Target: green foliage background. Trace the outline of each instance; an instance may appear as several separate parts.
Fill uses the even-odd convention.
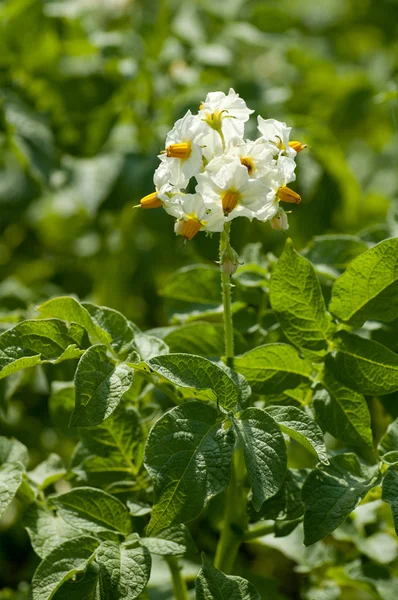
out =
[[[172,220],[162,211],[131,210],[141,197],[153,190],[152,175],[168,129],[189,108],[194,111],[208,91],[235,88],[251,107],[264,117],[276,117],[294,126],[294,137],[310,147],[298,157],[297,190],[304,200],[290,217],[290,234],[297,249],[306,246],[313,236],[329,233],[357,233],[367,242],[398,234],[398,115],[398,0],[216,0],[63,0],[10,0],[0,3],[0,324],[3,331],[31,313],[34,306],[52,296],[65,293],[118,309],[143,329],[166,325],[173,309],[159,292],[174,269],[197,262],[212,264],[217,256],[217,235],[212,239],[199,235],[185,247],[174,235]],[[75,441],[72,435],[50,420],[47,409],[49,379],[69,379],[62,364],[62,376],[54,369],[46,377],[40,369],[26,374],[6,411],[5,396],[12,394],[2,381],[0,402],[4,412],[0,425],[2,435],[15,435],[29,447],[33,467],[52,451],[68,460]],[[0,587],[24,590],[21,582],[29,580],[37,563],[19,519],[16,505],[0,526]],[[262,551],[246,559],[255,574],[266,570],[272,598],[294,598],[296,572],[291,569],[300,561],[299,552]],[[239,252],[249,242],[260,242],[264,251],[279,254],[285,239],[267,225],[241,219],[233,224],[232,242]],[[299,569],[325,568],[321,558],[306,556]],[[275,581],[288,577],[292,580],[278,597]],[[354,591],[345,598],[368,598],[367,591]],[[397,416],[396,395],[389,400],[393,416]],[[12,592],[2,591],[0,598],[20,598]],[[385,344],[396,350],[394,339]]]

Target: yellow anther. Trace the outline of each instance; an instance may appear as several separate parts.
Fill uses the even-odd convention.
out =
[[[162,201],[158,198],[157,193],[158,192],[154,192],[152,193],[147,195],[140,200],[140,206],[145,209],[149,209],[156,208],[162,206]]]
[[[175,230],[177,234],[183,236],[186,240],[190,240],[198,233],[202,226],[202,223],[198,219],[189,217],[187,220],[181,220],[177,222]]]
[[[249,158],[247,157],[245,157],[240,159],[241,164],[245,166],[247,168],[249,176],[250,175],[251,175],[254,169],[254,165],[253,161]]]
[[[222,206],[224,215],[229,215],[236,207],[239,202],[240,198],[239,192],[228,190],[222,197]]]
[[[296,151],[298,153],[307,148],[307,145],[302,143],[298,141],[290,141],[289,143],[289,147],[290,147]]]
[[[182,142],[180,143],[172,144],[166,148],[166,153],[167,157],[177,158],[182,159],[186,159],[190,157],[192,149],[191,146],[191,142]]]
[[[297,204],[301,203],[301,198],[299,194],[286,186],[283,186],[279,188],[278,193],[278,199],[281,201],[289,203]]]

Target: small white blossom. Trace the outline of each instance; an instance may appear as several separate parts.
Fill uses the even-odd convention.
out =
[[[266,120],[259,116],[258,117],[258,128],[264,139],[271,143],[276,149],[276,153],[279,155],[283,154],[288,157],[293,158],[296,156],[297,152],[289,146],[289,140],[291,129],[284,123],[271,118]]]
[[[197,232],[201,230],[212,232],[220,232],[223,230],[225,219],[220,206],[214,204],[210,207],[206,206],[200,194],[189,194],[181,195],[177,201],[169,205],[167,209],[168,213],[177,218],[175,225],[175,232],[187,239],[192,239]]]
[[[202,166],[202,150],[200,145],[202,136],[207,132],[206,126],[198,116],[192,115],[189,110],[184,117],[176,122],[173,128],[168,134],[166,140],[166,150],[160,156],[164,168],[167,172],[168,181],[171,185],[182,188],[187,186],[190,178],[199,172]]]
[[[233,138],[229,143],[225,152],[240,159],[241,164],[246,167],[250,178],[257,179],[269,175],[277,167],[273,158],[273,151],[268,142],[261,138],[253,141],[243,141],[238,138]]]
[[[271,227],[276,230],[286,231],[289,228],[288,219],[286,212],[281,208],[279,208],[277,213],[270,221]]]
[[[221,207],[228,221],[239,216],[247,216],[251,221],[254,217],[263,220],[273,217],[278,207],[271,206],[267,199],[269,189],[261,179],[250,179],[246,167],[240,163],[239,159],[230,156],[214,158],[203,173],[197,176],[198,185],[196,189],[202,196],[206,205],[210,207],[215,204]]]
[[[231,88],[227,96],[222,92],[212,92],[208,94],[205,100],[201,105],[199,115],[213,130],[218,131],[221,126],[225,142],[229,141],[233,137],[238,136],[243,139],[244,131],[244,123],[248,121],[251,115],[254,111],[248,108],[244,100]]]

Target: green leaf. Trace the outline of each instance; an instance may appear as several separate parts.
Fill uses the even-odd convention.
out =
[[[311,241],[309,245],[302,253],[310,262],[319,265],[326,265],[338,269],[345,269],[350,261],[368,250],[369,246],[359,238],[351,235],[341,234],[334,234],[330,235],[315,236]]]
[[[244,375],[251,387],[253,392],[257,394],[272,394],[280,393],[287,389],[297,387],[301,382],[311,380],[312,366],[310,361],[302,359],[295,348],[287,344],[275,343],[258,347],[234,359],[234,368]]]
[[[21,484],[23,479],[23,475],[28,459],[28,455],[26,447],[17,440],[12,438],[0,437],[0,518],[13,499]]]
[[[80,359],[75,375],[75,408],[71,418],[70,426],[91,426],[99,424],[112,414],[125,394],[131,386],[133,381],[133,370],[123,363],[115,364],[108,359],[105,345],[96,345],[90,347]]]
[[[82,306],[75,298],[67,296],[63,296],[51,299],[37,308],[43,317],[55,317],[69,322],[73,322],[82,326],[93,340],[101,342],[109,346],[111,342],[111,335],[96,324],[87,309]]]
[[[100,307],[90,303],[84,302],[80,304],[89,314],[95,326],[108,335],[110,339],[110,345],[113,351],[117,354],[123,354],[128,351],[134,339],[135,332],[133,328],[126,318],[119,312],[113,309],[105,307]],[[97,338],[101,341],[101,338]]]
[[[129,512],[125,505],[119,500],[113,496],[105,492],[95,488],[87,487],[78,487],[62,495],[54,495],[49,497],[49,502],[60,514],[65,521],[74,527],[97,533],[108,532],[116,532],[127,535],[131,532],[131,520]]]
[[[302,445],[310,452],[319,458],[319,460],[325,464],[329,464],[328,458],[322,431],[316,422],[312,419],[302,410],[293,406],[270,406],[265,409],[279,425],[282,431]]]
[[[222,425],[222,418],[214,405],[192,401],[172,409],[156,422],[148,437],[145,453],[145,465],[154,482],[156,504],[153,508],[151,520],[147,529],[147,535],[152,536],[159,531],[174,524],[190,521],[200,514],[204,507],[212,497],[220,493],[227,487],[230,477],[234,437],[231,430],[225,431]]]
[[[299,519],[304,513],[304,506],[301,500],[301,491],[304,480],[308,473],[308,470],[302,469],[287,469],[286,476],[282,486],[276,495],[264,502],[260,510],[252,515],[254,519],[261,519],[284,520],[289,521]]]
[[[326,312],[325,305],[320,286],[313,267],[310,262],[295,251],[292,242],[288,239],[284,250],[273,271],[270,284],[270,301],[286,337],[296,346],[315,352],[321,352],[327,349],[327,341],[331,328],[331,321]]]
[[[55,482],[60,479],[66,474],[66,470],[61,459],[58,455],[51,453],[48,457],[33,470],[28,472],[28,476],[40,489],[44,489]]]
[[[0,379],[9,375],[14,372],[48,362],[56,363],[68,359],[78,358],[82,352],[77,346],[81,341],[81,333],[74,327],[68,328],[64,322],[56,319],[46,320],[27,320],[20,323],[0,336]]]
[[[116,600],[133,600],[139,596],[146,586],[149,579],[151,568],[151,558],[148,550],[144,547],[130,548],[124,545],[120,545],[111,541],[104,541],[97,550],[96,560],[100,566],[101,587],[105,598]]]
[[[95,538],[88,536],[82,536],[65,542],[56,548],[42,560],[35,572],[32,581],[32,600],[50,600],[63,583],[75,575],[84,571],[92,560],[99,543]]]
[[[239,388],[223,369],[203,357],[186,354],[171,354],[157,357],[146,361],[147,366],[152,370],[176,385],[186,388],[191,388],[199,390],[211,389],[215,394],[220,405],[227,410],[233,410],[237,405],[240,399]]]
[[[369,467],[360,462],[356,454],[348,453],[334,456],[330,461],[330,465],[315,469],[308,475],[302,490],[302,500],[305,506],[304,525],[304,544],[308,546],[325,537],[340,525],[354,509],[367,492],[378,484],[378,466]]]
[[[196,600],[262,600],[260,595],[251,583],[240,577],[226,575],[212,566],[209,560],[203,554],[203,566],[197,577],[195,582]]]
[[[394,320],[398,313],[398,238],[391,238],[381,242],[352,261],[345,272],[336,281],[333,286],[330,310],[337,318],[354,325],[359,325],[368,319],[386,322]]]
[[[341,380],[349,386],[365,394],[376,394],[381,395],[390,393],[398,390],[398,355],[379,343],[341,330],[335,337],[337,352],[335,359],[337,371]]]
[[[24,514],[23,520],[23,524],[27,529],[33,548],[40,558],[44,558],[56,548],[68,540],[81,536],[82,532],[69,524],[59,515],[51,511],[47,510],[37,503],[31,503]]]
[[[153,335],[148,334],[141,332],[136,332],[134,342],[135,347],[137,350],[141,358],[141,360],[145,361],[150,359],[156,356],[168,354],[169,350],[168,345],[164,341]],[[130,358],[126,358],[127,362],[131,360]]]
[[[221,304],[220,270],[218,268],[202,265],[193,265],[182,268],[173,273],[162,290],[162,295],[168,298],[188,302],[204,304]]]
[[[185,525],[179,524],[162,530],[154,537],[144,537],[140,538],[140,543],[146,547],[153,554],[166,555],[182,555],[188,552],[196,552],[197,550],[193,540],[189,531]]]
[[[0,466],[0,518],[8,506],[13,499],[21,484],[23,475],[24,469],[21,463],[6,463]]]
[[[398,419],[396,419],[388,426],[387,430],[381,439],[379,443],[379,454],[384,462],[392,464],[398,462]]]
[[[142,436],[139,420],[139,415],[134,407],[119,406],[106,421],[95,427],[89,428],[84,428],[80,431],[81,437],[87,447],[96,454],[105,455],[119,453],[124,459],[126,464],[131,466],[131,462],[137,442]]]
[[[354,390],[347,387],[337,380],[330,369],[326,368],[324,372],[322,384],[327,390],[318,390],[313,397],[313,405],[315,410],[316,418],[318,422],[324,430],[329,432],[335,437],[347,443],[361,446],[365,445],[372,449],[373,442],[372,437],[370,412],[366,401],[363,395]],[[326,367],[332,367],[333,364],[331,360],[326,360]],[[335,370],[335,366],[333,366],[333,373]]]
[[[395,464],[389,467],[385,474],[383,479],[382,490],[382,499],[390,504],[391,509],[393,517],[395,530],[398,536],[398,465]]]
[[[65,581],[57,591],[53,597],[53,600],[100,600],[99,577],[99,567],[97,563],[93,562],[88,565],[88,566],[83,575],[79,574],[79,576]]]
[[[0,464],[9,463],[20,462],[23,466],[27,466],[29,460],[28,451],[25,445],[24,445],[15,438],[9,438],[0,436]]]
[[[286,474],[287,464],[286,446],[280,429],[272,417],[262,408],[251,407],[244,410],[239,419],[233,419],[234,427],[242,442],[248,475],[253,493],[253,505],[256,511],[259,511],[263,503],[278,492],[282,485]]]
[[[217,324],[200,322],[188,323],[178,327],[174,327],[164,338],[172,353],[188,353],[208,357],[219,357],[223,355],[225,350],[224,333],[224,328],[222,324]]]

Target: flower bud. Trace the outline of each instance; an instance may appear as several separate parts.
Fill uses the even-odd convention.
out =
[[[239,265],[239,257],[235,250],[230,246],[222,252],[220,262],[220,268],[222,272],[230,276],[234,274],[237,270]]]
[[[273,217],[270,221],[271,227],[276,230],[280,230],[285,231],[289,228],[288,220],[286,212],[282,209],[280,208],[277,213],[275,217]]]

